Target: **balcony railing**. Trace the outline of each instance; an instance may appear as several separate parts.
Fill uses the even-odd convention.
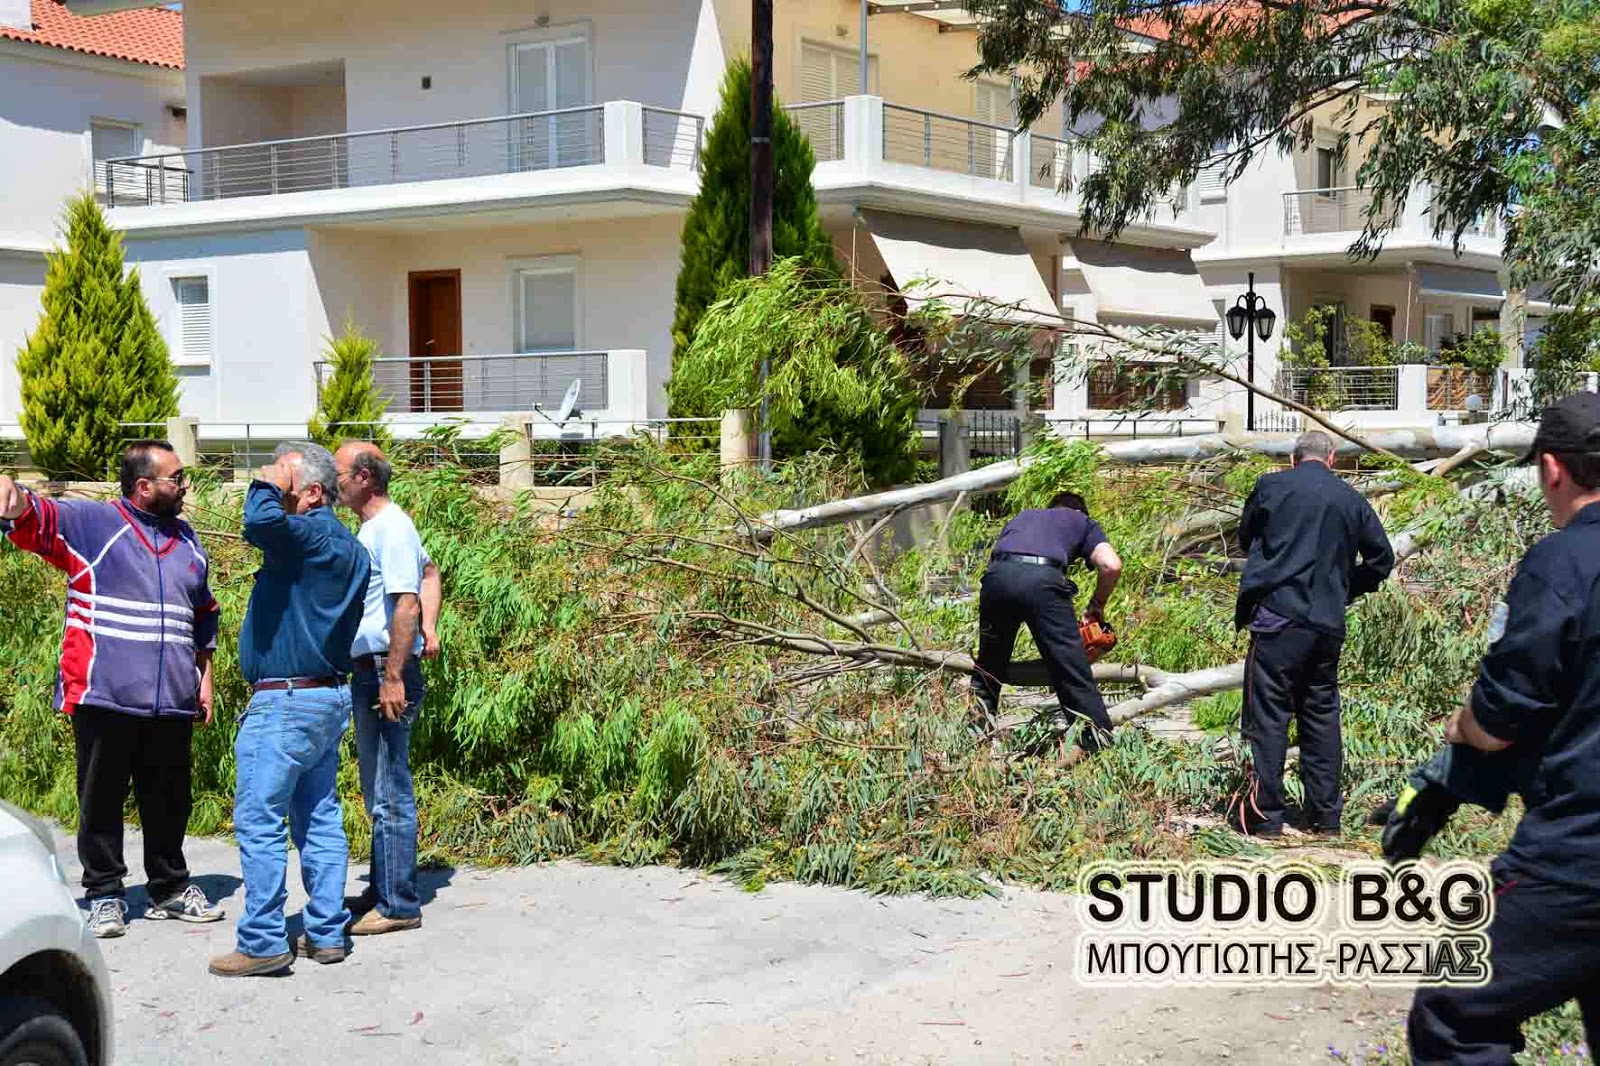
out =
[[[1400,368],[1396,366],[1367,367],[1285,368],[1279,372],[1278,393],[1295,401],[1324,411],[1392,411],[1398,408],[1400,391]]]
[[[1358,232],[1365,228],[1373,199],[1372,191],[1354,187],[1303,189],[1284,194],[1284,234],[1290,236]],[[1393,223],[1411,232],[1423,231],[1431,235],[1433,226],[1431,189],[1425,184],[1415,188],[1404,209],[1396,208],[1392,219]],[[1464,234],[1471,237],[1494,238],[1498,236],[1498,219],[1492,214],[1486,214],[1466,225]],[[1454,224],[1447,226],[1446,234],[1453,233]]]
[[[844,102],[840,100],[788,105],[785,110],[807,136],[812,146],[816,162],[834,162],[845,158],[844,132],[845,128]]]
[[[1303,190],[1284,194],[1285,214],[1285,234],[1289,236],[1356,231],[1363,229],[1366,223],[1366,215],[1372,202],[1372,195],[1369,191],[1353,187]]]
[[[532,172],[607,163],[607,116],[622,116],[637,126],[639,162],[663,168],[697,169],[704,121],[701,117],[659,108],[613,103],[497,117],[243,144],[105,161],[97,164],[96,185],[109,207],[173,203]]]
[[[883,158],[889,162],[913,164],[933,169],[1005,181],[1012,180],[1013,132],[1010,128],[945,114],[885,103],[883,107]]]
[[[558,408],[573,379],[580,380],[579,408],[589,411],[607,410],[610,401],[609,352],[585,351],[476,356],[414,358],[384,358],[373,360],[372,382],[387,404],[387,414],[514,412]],[[332,364],[319,360],[314,367],[319,396]]]

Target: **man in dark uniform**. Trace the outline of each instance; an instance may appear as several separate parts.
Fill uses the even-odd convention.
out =
[[[1493,640],[1470,698],[1446,726],[1446,740],[1487,753],[1514,748],[1538,753],[1532,776],[1522,787],[1526,810],[1506,851],[1493,862],[1497,906],[1490,929],[1492,978],[1484,988],[1419,988],[1409,1019],[1410,1048],[1414,1063],[1509,1063],[1523,1049],[1522,1022],[1577,997],[1591,1048],[1600,1046],[1600,394],[1569,396],[1545,411],[1530,454],[1557,531],[1528,549],[1508,589],[1504,629]]]
[[[1244,506],[1238,540],[1248,557],[1236,606],[1236,627],[1251,629],[1242,714],[1243,733],[1251,746],[1254,782],[1240,818],[1244,828],[1261,836],[1280,836],[1284,827],[1283,773],[1291,718],[1299,723],[1300,769],[1308,824],[1317,832],[1338,832],[1342,811],[1340,784],[1342,758],[1338,672],[1348,603],[1377,588],[1393,569],[1394,556],[1381,522],[1365,499],[1331,470],[1336,446],[1326,432],[1310,431],[1296,439],[1292,468],[1261,476]]]
[[[1120,577],[1122,562],[1097,523],[1089,516],[1082,496],[1065,491],[1052,500],[1049,509],[1027,509],[1003,528],[981,581],[979,601],[979,648],[972,686],[991,730],[998,712],[1001,685],[1009,673],[1017,630],[1025,622],[1039,650],[1061,707],[1070,720],[1082,718],[1088,726],[1079,732],[1079,746],[1092,752],[1109,738],[1111,725],[1084,649],[1074,606],[1077,588],[1066,576],[1067,569],[1079,559],[1098,573],[1096,589],[1084,615],[1101,621],[1104,609]]]

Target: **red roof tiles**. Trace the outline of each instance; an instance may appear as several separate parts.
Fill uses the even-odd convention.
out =
[[[32,31],[0,24],[0,37],[167,68],[182,69],[184,62],[182,13],[165,8],[138,9],[90,17],[72,14],[59,0],[31,0]]]

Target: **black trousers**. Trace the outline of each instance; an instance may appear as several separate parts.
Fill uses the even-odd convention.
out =
[[[1073,601],[1073,589],[1062,572],[1052,567],[1011,560],[991,561],[981,580],[979,602],[979,647],[972,689],[993,713],[997,708],[1002,684],[1007,679],[1019,626],[1026,624],[1043,658],[1053,688],[1064,713],[1085,718],[1099,731],[1109,735],[1111,724],[1084,650]],[[1079,743],[1093,751],[1105,738],[1085,729]]]
[[[1245,815],[1255,829],[1281,829],[1284,819],[1283,777],[1290,720],[1298,721],[1300,773],[1308,822],[1317,829],[1338,829],[1343,805],[1340,787],[1342,760],[1338,672],[1343,639],[1293,624],[1276,632],[1253,632],[1247,663],[1241,728],[1251,748],[1256,787]]]
[[[76,745],[80,826],[77,841],[87,899],[124,895],[124,808],[131,784],[139,811],[144,841],[144,863],[152,902],[162,902],[187,888],[189,877],[182,846],[191,808],[191,749],[193,722],[188,718],[148,718],[83,704],[72,714]]]
[[[1408,1023],[1409,1047],[1414,1064],[1460,1064],[1508,1066],[1524,1047],[1520,1026],[1529,1019],[1575,998],[1580,1004],[1589,1048],[1600,1046],[1600,897],[1600,886],[1581,891],[1536,878],[1521,878],[1496,865],[1496,911],[1489,930],[1492,977],[1482,988],[1421,988],[1416,992]]]

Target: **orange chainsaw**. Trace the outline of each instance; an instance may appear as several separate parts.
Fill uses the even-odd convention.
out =
[[[1102,619],[1082,618],[1079,625],[1081,639],[1089,662],[1093,663],[1116,646],[1117,640],[1116,634],[1110,625]]]

